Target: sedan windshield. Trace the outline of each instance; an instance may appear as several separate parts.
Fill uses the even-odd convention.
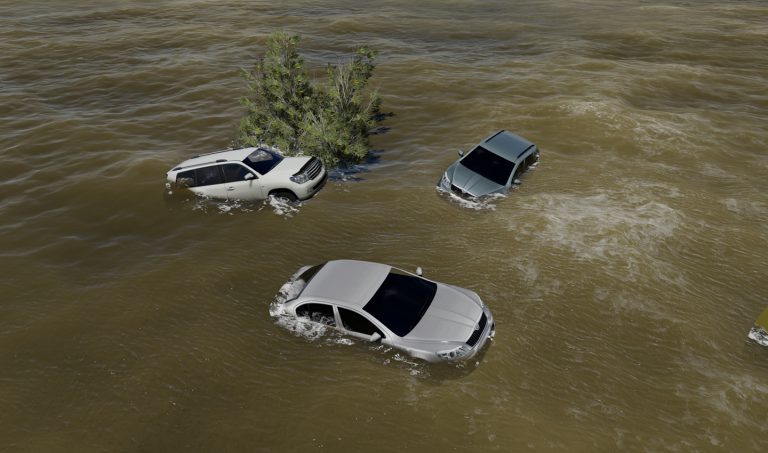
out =
[[[309,268],[300,274],[289,288],[287,292],[287,300],[289,301],[298,298],[312,279],[317,273],[326,263],[321,263],[323,264],[316,265]]]
[[[283,160],[283,156],[270,150],[259,148],[254,151],[243,160],[243,163],[262,175],[266,174]]]
[[[514,168],[514,163],[478,145],[476,148],[460,161],[461,164],[476,173],[500,185],[506,185],[511,173]]]
[[[437,290],[437,285],[433,282],[392,269],[382,284],[370,300],[362,309],[371,314],[398,336],[404,337],[417,325],[432,302]]]

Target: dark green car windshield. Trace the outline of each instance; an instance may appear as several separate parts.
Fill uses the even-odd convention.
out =
[[[500,185],[506,185],[507,182],[515,165],[516,164],[478,145],[476,148],[460,161],[460,164],[478,174]]]

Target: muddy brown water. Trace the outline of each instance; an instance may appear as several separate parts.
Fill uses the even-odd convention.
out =
[[[768,350],[747,342],[747,330],[768,302],[768,90],[768,5],[764,2],[557,1],[293,2],[200,1],[0,2],[0,451],[764,451],[768,446]],[[383,95],[390,131],[373,138],[377,159],[349,176],[332,180],[318,197],[298,207],[197,202],[166,203],[161,196],[164,172],[190,155],[226,147],[237,128],[244,85],[237,73],[261,54],[266,36],[278,28],[302,34],[306,63],[315,73],[365,42],[382,53],[373,81]],[[411,269],[421,265],[428,277],[477,290],[495,314],[498,336],[483,356],[462,366],[424,364],[383,348],[308,329],[295,334],[269,316],[277,291],[297,267],[336,258],[376,260]],[[510,129],[540,145],[542,161],[509,196],[471,205],[438,194],[433,186],[456,155],[500,127]]]

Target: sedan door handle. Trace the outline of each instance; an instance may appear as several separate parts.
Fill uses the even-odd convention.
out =
[[[226,189],[227,191],[231,191],[235,190],[235,188],[230,186],[231,187],[227,187]]]

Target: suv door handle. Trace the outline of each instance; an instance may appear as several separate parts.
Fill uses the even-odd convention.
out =
[[[235,190],[235,188],[231,186],[230,186],[226,188],[227,191],[231,191]]]

